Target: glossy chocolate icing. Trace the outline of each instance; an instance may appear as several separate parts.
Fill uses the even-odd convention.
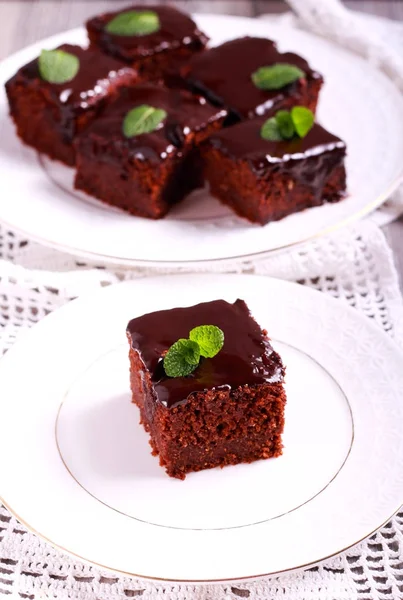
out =
[[[157,400],[169,408],[184,402],[192,392],[197,392],[220,388],[236,388],[240,386],[279,382],[283,381],[284,369],[280,356],[274,351],[269,341],[251,315],[244,301],[238,299],[233,305],[222,300],[218,300],[186,308],[179,308],[146,314],[129,322],[127,329],[130,336],[133,349],[137,350],[151,375]],[[191,329],[201,324],[211,324],[220,327],[224,333],[225,339],[223,349],[213,359],[202,359],[195,371],[187,377],[171,378],[165,376],[161,356],[178,338],[187,338]]]
[[[218,106],[226,106],[239,118],[251,118],[257,115],[261,115],[274,108],[297,89],[299,82],[293,83],[279,90],[261,90],[254,85],[251,76],[258,68],[276,63],[290,63],[302,69],[306,74],[307,79],[323,80],[320,74],[312,70],[303,58],[293,53],[280,53],[273,41],[263,38],[245,37],[230,41],[192,57],[184,68],[182,74],[191,89],[204,95],[209,101]]]
[[[118,158],[123,153],[140,160],[158,162],[167,158],[186,145],[189,134],[203,130],[209,122],[226,115],[225,111],[220,111],[210,105],[203,99],[195,97],[187,93],[166,89],[153,84],[147,84],[121,90],[117,99],[106,108],[102,115],[89,126],[83,135],[88,138],[99,142],[99,147],[114,145],[116,152],[111,153],[111,161],[115,154]],[[167,117],[162,125],[156,131],[127,139],[123,134],[122,126],[125,115],[132,109],[144,104],[163,109],[167,112]]]
[[[151,56],[157,53],[185,47],[197,46],[201,48],[207,43],[208,38],[198,30],[193,20],[187,15],[170,6],[134,5],[115,12],[107,13],[90,19],[87,23],[88,34],[99,36],[99,44],[107,53],[125,60],[132,61]],[[105,29],[105,25],[117,15],[130,10],[143,11],[153,11],[158,14],[160,22],[160,29],[154,33],[142,36],[121,36],[108,33]]]
[[[17,75],[28,80],[39,79],[43,87],[58,104],[73,108],[77,111],[86,110],[108,94],[109,90],[121,79],[127,80],[127,85],[136,79],[136,71],[132,68],[113,58],[103,54],[97,50],[87,50],[75,45],[65,44],[57,48],[74,55],[79,59],[80,63],[78,74],[71,81],[61,84],[50,83],[42,80],[39,71],[37,59],[21,68]]]
[[[57,48],[77,56],[80,62],[78,73],[72,80],[62,84],[51,83],[42,79],[39,72],[38,59],[34,60],[21,68],[6,85],[10,86],[16,84],[23,86],[34,86],[42,93],[49,109],[45,115],[60,132],[61,136],[65,143],[70,144],[80,128],[80,116],[87,112],[87,116],[91,118],[92,113],[96,114],[119,86],[134,84],[137,78],[136,70],[113,58],[103,55],[99,50],[85,50],[77,45],[64,44]]]
[[[339,162],[345,157],[346,145],[341,139],[332,134],[316,123],[304,138],[298,138],[288,141],[269,141],[262,138],[260,132],[262,126],[266,119],[266,117],[244,122],[222,131],[208,139],[210,144],[235,161],[239,160],[247,161],[257,174],[263,174],[269,167],[279,171],[283,169],[292,170],[295,177],[299,179],[305,179],[310,186],[317,187],[321,192],[321,184],[335,163]],[[314,157],[318,159],[314,161],[308,160]]]

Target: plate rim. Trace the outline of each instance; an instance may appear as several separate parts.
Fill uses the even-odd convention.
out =
[[[319,559],[300,565],[286,569],[261,574],[242,576],[231,578],[205,579],[173,579],[147,575],[142,575],[127,571],[114,567],[110,567],[94,561],[68,549],[54,542],[49,538],[38,531],[22,519],[18,515],[0,496],[0,502],[27,530],[55,548],[70,556],[78,559],[86,564],[121,575],[142,580],[168,583],[191,584],[214,584],[218,585],[222,583],[237,583],[248,582],[265,578],[270,578],[305,570],[327,561],[352,548],[369,538],[386,525],[399,511],[403,505],[402,503],[387,519],[365,536],[345,547]]]
[[[390,521],[403,505],[403,496],[402,502],[389,516],[367,534],[348,545],[330,554],[312,561],[293,567],[256,575],[243,575],[227,578],[205,579],[174,579],[140,574],[99,563],[52,541],[49,537],[40,532],[24,520],[0,494],[0,501],[15,518],[24,525],[27,529],[52,546],[90,565],[127,576],[150,581],[187,584],[216,584],[234,582],[246,582],[266,577],[273,577],[287,573],[291,573],[317,565],[348,550],[368,538]],[[224,278],[247,282],[251,280],[258,280],[269,281],[269,284],[282,287],[290,293],[297,288],[303,293],[313,298],[325,297],[328,304],[336,306],[352,315],[376,335],[385,338],[403,360],[403,351],[393,337],[386,334],[382,328],[359,311],[320,291],[292,282],[273,277],[250,274],[225,274]],[[13,348],[24,344],[24,340],[35,330],[40,329],[42,322],[57,319],[72,305],[76,306],[90,302],[101,294],[105,295],[112,289],[135,286],[138,280],[128,280],[113,284],[81,297],[77,298],[52,312],[36,324],[18,341],[0,359],[0,371],[4,359],[9,353],[13,354]],[[168,279],[185,281],[190,275],[182,274],[162,274],[153,276],[141,281],[143,284],[149,281],[160,281]],[[191,275],[192,279],[206,280],[222,278],[221,274],[200,273]]]
[[[330,225],[324,227],[315,233],[301,239],[271,249],[228,257],[199,259],[163,260],[130,258],[110,255],[81,249],[30,233],[23,228],[11,224],[0,215],[0,221],[6,226],[32,241],[75,257],[82,257],[95,263],[100,262],[125,269],[132,267],[149,267],[153,268],[164,267],[180,268],[193,267],[204,267],[210,264],[225,265],[229,263],[234,263],[238,264],[253,259],[263,259],[291,248],[298,248],[310,241],[323,237],[357,222],[381,206],[403,182],[403,164],[400,171],[393,181],[389,183],[385,190],[372,200],[358,210]],[[36,41],[4,58],[0,63],[0,80],[4,84],[2,70],[7,68],[9,62],[24,60],[25,55],[29,55],[38,45],[56,43],[62,38],[85,31],[84,26],[78,26],[58,33]],[[196,20],[206,18],[227,22],[232,20],[236,22],[258,22],[259,20],[253,17],[208,13],[197,13],[191,13]],[[383,69],[378,66],[366,61],[373,70],[387,77]],[[362,60],[366,59],[348,49],[343,48],[344,51]],[[315,33],[304,31],[303,33],[313,38],[323,39]],[[291,27],[277,22],[277,27],[291,28]],[[337,48],[339,46],[330,40],[326,40]],[[389,81],[396,87],[395,83],[388,77]]]

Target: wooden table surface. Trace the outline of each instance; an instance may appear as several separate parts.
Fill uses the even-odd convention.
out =
[[[67,29],[81,25],[85,19],[97,13],[129,5],[131,0],[0,0],[0,59],[37,40]],[[268,12],[280,13],[288,9],[287,4],[281,0],[170,0],[170,3],[189,12],[204,12],[230,14],[254,17]],[[403,0],[347,0],[343,2],[350,8],[403,21]],[[385,232],[394,252],[396,264],[402,281],[403,277],[403,217],[385,228]],[[142,4],[155,4],[157,0],[142,0]]]

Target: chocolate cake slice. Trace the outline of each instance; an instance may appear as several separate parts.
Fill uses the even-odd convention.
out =
[[[286,396],[283,383],[285,369],[279,355],[275,352],[265,331],[261,329],[251,315],[245,302],[239,299],[233,304],[220,300],[199,304],[195,306],[150,313],[134,319],[128,324],[127,335],[130,346],[130,372],[132,400],[140,409],[141,422],[150,436],[150,442],[154,455],[159,455],[160,463],[170,476],[183,479],[189,472],[279,456],[282,452],[282,437]],[[194,371],[186,376],[168,377],[164,365],[166,353],[179,338],[187,338],[193,328],[208,324],[220,328],[224,336],[223,347],[213,358],[201,358]]]
[[[162,76],[165,70],[172,67],[172,63],[181,62],[204,49],[208,39],[197,27],[191,17],[171,6],[149,5],[135,5],[117,11],[103,14],[90,19],[86,25],[91,45],[99,48],[105,53],[120,59],[134,66],[145,77],[154,79]],[[115,33],[120,30],[120,34]]]
[[[27,144],[41,152],[68,165],[75,165],[75,155],[73,140],[99,113],[114,96],[119,88],[124,85],[132,85],[138,81],[138,75],[136,70],[115,59],[105,55],[96,50],[85,50],[78,46],[65,44],[56,49],[73,56],[79,63],[77,74],[71,79],[63,83],[53,83],[46,80],[41,76],[38,58],[23,67],[5,84],[11,115],[16,125],[18,136]]]
[[[181,69],[176,84],[181,82],[193,91],[206,97],[213,105],[226,107],[229,112],[229,121],[233,122],[262,115],[270,111],[282,108],[287,109],[296,105],[303,105],[315,112],[320,89],[323,83],[323,77],[311,68],[303,58],[293,53],[280,53],[275,43],[269,39],[249,37],[232,40],[194,56]],[[259,68],[272,66],[279,63],[292,65],[302,70],[305,76],[278,89],[262,89],[253,82],[253,75]]]
[[[344,163],[347,148],[343,141],[323,128],[319,124],[315,124],[305,137],[288,140],[272,141],[262,138],[261,133],[262,125],[266,122],[266,118],[242,122],[215,134],[204,145],[202,154],[205,165],[205,175],[210,187],[211,193],[234,210],[237,214],[255,223],[266,224],[307,208],[318,206],[326,202],[337,202],[345,196],[346,186],[346,175]]]
[[[163,217],[175,203],[181,200],[192,190],[203,185],[202,167],[197,147],[208,135],[220,128],[227,111],[212,107],[202,98],[196,97],[187,92],[168,90],[153,84],[146,84],[122,90],[118,97],[104,112],[77,140],[77,168],[75,187],[84,191],[111,205],[118,207],[134,215],[155,219]],[[143,116],[157,112],[163,116],[156,127],[143,133],[127,137],[124,130],[125,119],[136,108],[143,112]],[[147,125],[147,120],[142,117],[140,122]]]

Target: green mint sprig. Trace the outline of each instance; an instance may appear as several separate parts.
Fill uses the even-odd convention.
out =
[[[279,110],[275,116],[275,121],[280,133],[282,139],[292,139],[294,136],[296,131],[294,122],[290,112],[286,110]]]
[[[79,59],[73,54],[60,50],[42,50],[38,60],[38,66],[40,75],[42,79],[50,83],[59,84],[65,83],[71,81],[77,75],[80,66]]]
[[[140,11],[130,10],[117,15],[106,24],[105,29],[108,33],[120,36],[144,36],[154,33],[160,29],[160,20],[157,13],[153,11]]]
[[[222,348],[224,343],[224,334],[221,329],[213,325],[202,325],[192,329],[189,334],[189,339],[181,338],[171,346],[164,357],[163,364],[165,372],[168,377],[183,377],[188,375],[194,371],[199,364],[201,357],[212,358],[217,355]]]
[[[314,115],[312,111],[305,107],[301,106],[296,106],[291,109],[291,118],[293,122],[297,135],[301,138],[305,137],[310,130],[313,126],[314,122]]]
[[[256,70],[251,76],[253,82],[256,87],[263,90],[278,90],[290,84],[299,79],[307,77],[304,71],[295,65],[287,63],[276,63],[270,66],[263,66]]]
[[[170,377],[182,377],[188,375],[194,371],[198,365],[200,360],[200,348],[197,343],[189,339],[181,338],[170,347],[164,358],[164,369],[166,374]]]
[[[308,108],[301,106],[296,106],[289,111],[281,110],[276,113],[274,117],[268,118],[260,129],[260,134],[263,139],[270,141],[275,141],[290,140],[296,137],[302,138],[306,136],[313,126],[314,122],[314,114]]]
[[[149,105],[141,105],[130,110],[125,116],[122,127],[124,135],[129,138],[143,134],[155,131],[168,115],[165,110],[156,108]]]
[[[189,339],[199,344],[201,356],[208,358],[213,358],[221,349],[224,343],[224,334],[222,330],[216,326],[212,325],[205,325],[196,327],[189,332]]]

